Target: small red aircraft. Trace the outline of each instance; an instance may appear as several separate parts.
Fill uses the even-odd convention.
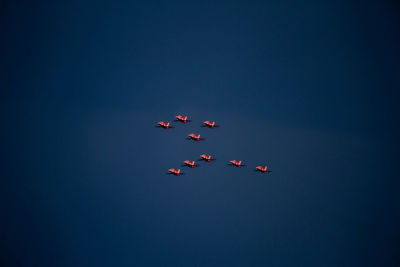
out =
[[[185,139],[189,140],[193,140],[197,141],[197,142],[201,140],[205,140],[204,138],[200,138],[200,134],[198,135],[193,134],[189,134],[187,138]]]
[[[161,122],[156,123],[159,125],[155,126],[156,127],[160,127],[167,130],[171,128],[175,128],[172,126],[171,126],[169,122],[167,123]]]
[[[247,165],[242,164],[242,163],[241,161],[231,160],[228,165],[238,167],[238,168],[246,166]]]
[[[200,127],[204,127],[215,128],[220,126],[218,125],[216,125],[214,121],[212,123],[209,121],[204,121],[203,123],[205,124]]]
[[[192,121],[188,119],[187,116],[184,117],[180,115],[176,116],[176,117],[175,121],[185,123],[185,124],[189,122],[190,122]]]
[[[184,174],[183,171],[182,173],[180,169],[177,170],[173,169],[169,169],[167,174],[169,175],[172,174],[176,176],[184,175]]]
[[[273,171],[268,170],[268,167],[267,166],[263,167],[261,166],[257,166],[255,170],[256,171],[257,171],[264,173],[268,173]]]
[[[186,160],[182,163],[185,163],[181,166],[184,167],[186,166],[192,168],[199,166],[200,166],[199,164],[195,164],[195,161],[189,162],[191,161]]]
[[[203,154],[199,156],[202,157],[198,160],[200,161],[201,160],[208,162],[210,162],[216,160],[216,159],[211,157],[211,155],[207,156]]]

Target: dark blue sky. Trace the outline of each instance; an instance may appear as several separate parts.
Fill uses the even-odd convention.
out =
[[[399,6],[390,1],[371,1],[362,4],[356,1],[250,1],[219,2],[213,1],[182,1],[127,3],[123,1],[36,1],[9,1],[1,4],[0,15],[3,36],[1,47],[1,132],[3,157],[1,186],[1,261],[4,266],[397,266],[400,261],[400,207],[398,175],[394,168],[398,158],[395,143],[397,136],[395,108],[399,86]],[[195,160],[202,153],[214,155],[218,160],[187,172],[184,177],[164,176],[167,168],[178,168],[184,159]],[[194,122],[168,131],[152,127],[156,121],[170,121],[179,113],[190,116]],[[254,173],[252,167],[268,164],[274,172],[270,176]],[[202,144],[184,140],[190,132],[199,133],[207,139]],[[249,168],[238,169],[226,167],[227,160],[243,160]],[[203,120],[214,120],[223,127],[213,130],[199,127]]]

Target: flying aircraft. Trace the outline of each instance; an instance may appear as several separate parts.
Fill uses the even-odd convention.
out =
[[[181,166],[184,167],[186,166],[192,168],[199,166],[200,166],[199,164],[195,164],[195,161],[189,162],[191,161],[185,160],[183,165]]]
[[[255,170],[256,171],[257,171],[264,173],[268,173],[273,171],[268,170],[268,167],[267,166],[263,167],[261,166],[257,166]]]
[[[207,156],[203,154],[199,156],[201,157],[199,160],[199,161],[204,160],[202,161],[210,162],[216,160],[216,159],[211,157],[211,155]]]
[[[242,164],[242,163],[241,161],[231,160],[228,164],[228,165],[238,167],[238,168],[246,166],[247,165]]]
[[[169,175],[172,174],[176,176],[184,175],[183,171],[182,173],[180,169],[176,170],[174,169],[170,169],[169,168],[168,173],[165,174]]]
[[[210,121],[204,121],[203,123],[205,124],[200,127],[206,127],[213,128],[220,127],[218,124],[217,126],[213,120],[212,124]]]
[[[180,115],[177,115],[175,121],[177,122],[181,122],[186,124],[187,123],[192,121],[188,119],[187,120],[187,116],[184,117]]]
[[[172,126],[171,126],[169,122],[167,123],[162,122],[158,122],[156,127],[160,127],[167,130],[171,128],[175,128]]]
[[[200,138],[200,134],[196,136],[195,134],[189,134],[187,138],[185,139],[189,140],[193,140],[197,141],[197,142],[201,140],[205,140],[204,138]]]

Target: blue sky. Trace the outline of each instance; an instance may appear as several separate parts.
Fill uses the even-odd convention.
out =
[[[372,1],[361,5],[353,1],[260,2],[152,2],[127,4],[119,1],[31,3],[21,1],[5,3],[1,18],[5,26],[3,47],[1,115],[5,179],[2,179],[3,212],[6,218],[2,227],[3,253],[1,257],[7,266],[375,266],[395,266],[399,261],[399,200],[395,190],[399,184],[394,171],[396,130],[394,124],[398,66],[398,7],[395,3]],[[202,153],[214,155],[218,160],[187,171],[187,176],[177,177],[164,175],[169,168],[177,168],[185,160],[196,160]],[[152,127],[158,121],[172,121],[177,114],[188,115],[194,122],[166,131]],[[274,173],[268,176],[253,172],[252,167],[269,164]],[[225,165],[231,159],[243,160],[249,166],[240,170]],[[200,134],[207,139],[199,144],[183,139],[191,132]],[[222,127],[212,130],[199,127],[204,120],[215,120]]]

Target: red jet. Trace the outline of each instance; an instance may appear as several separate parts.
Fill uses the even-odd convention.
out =
[[[176,120],[174,121],[185,123],[185,124],[189,122],[191,122],[191,120],[188,120],[186,115],[185,117],[184,117],[180,115],[178,115],[177,117],[176,115]]]
[[[197,141],[197,142],[201,140],[205,140],[204,138],[200,138],[200,134],[196,136],[195,134],[189,134],[187,138],[185,139],[189,140],[193,140]]]
[[[200,127],[204,127],[215,128],[220,126],[218,125],[216,125],[214,121],[212,123],[209,121],[204,121],[203,123],[205,124]]]
[[[239,161],[240,162],[233,160],[232,159],[228,165],[238,167],[238,168],[246,166],[247,165],[245,165],[241,163],[243,162]]]
[[[184,175],[183,171],[182,173],[180,169],[177,170],[173,169],[169,169],[167,174],[170,174],[168,175],[172,174],[176,176]]]
[[[257,166],[255,170],[256,171],[257,171],[264,173],[268,173],[273,171],[268,170],[268,167],[267,166],[263,167],[261,166]]]
[[[171,128],[175,128],[172,126],[171,127],[169,122],[167,123],[161,122],[156,123],[159,125],[155,126],[156,127],[160,127],[167,130]]]
[[[189,162],[191,161],[186,160],[185,162],[184,160],[184,165],[181,166],[185,167],[186,166],[192,168],[199,166],[200,166],[199,164],[195,164],[195,161]]]
[[[198,160],[204,160],[202,161],[210,162],[216,160],[215,158],[211,158],[211,155],[207,156],[203,154],[204,155],[200,155],[201,158]]]

